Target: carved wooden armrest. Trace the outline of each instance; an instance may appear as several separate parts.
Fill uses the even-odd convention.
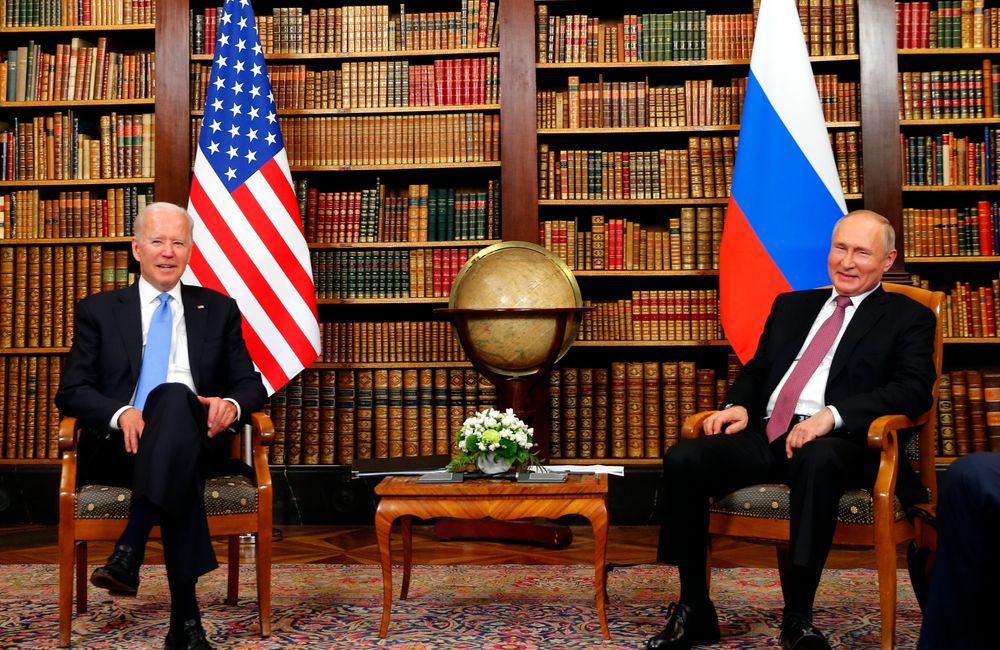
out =
[[[681,439],[691,439],[699,437],[703,434],[704,420],[717,411],[712,411],[703,411],[690,416],[686,418],[682,426],[680,436]]]
[[[869,448],[879,451],[887,451],[898,430],[912,428],[922,425],[926,417],[915,420],[902,415],[895,414],[882,416],[873,421],[870,426],[867,438]]]
[[[71,417],[63,417],[60,422],[58,438],[60,451],[73,451],[77,448],[78,439],[77,418]]]

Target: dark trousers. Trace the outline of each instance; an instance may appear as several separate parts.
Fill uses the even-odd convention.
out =
[[[217,463],[214,446],[207,437],[207,412],[194,393],[182,384],[172,383],[159,386],[150,393],[143,412],[145,424],[134,463],[132,484],[133,500],[146,499],[160,509],[162,516],[160,523],[166,569],[171,578],[180,581],[192,580],[218,566],[210,540],[203,496],[205,478]]]
[[[993,618],[1000,609],[1000,555],[1000,453],[977,453],[959,459],[946,471],[937,509],[938,545],[918,648],[922,650],[969,650],[996,647],[998,643]]]
[[[732,435],[719,434],[681,442],[669,449],[663,460],[664,517],[660,534],[658,560],[688,567],[704,567],[707,559],[709,512],[709,498],[717,498],[743,487],[764,483],[784,483],[790,485],[790,560],[793,565],[821,572],[830,549],[837,520],[839,500],[845,490],[856,487],[872,488],[877,469],[878,455],[856,442],[834,435],[821,437],[796,450],[791,460],[785,456],[785,435],[769,444],[762,430],[747,429]]]

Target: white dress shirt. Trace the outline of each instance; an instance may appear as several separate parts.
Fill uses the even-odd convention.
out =
[[[806,384],[799,397],[794,413],[802,415],[813,415],[826,407],[834,414],[835,428],[843,427],[843,420],[836,408],[825,403],[825,391],[833,358],[842,337],[859,306],[880,284],[868,291],[857,296],[850,297],[851,304],[845,308],[844,321],[830,349]],[[792,363],[770,397],[766,409],[766,414],[769,418],[775,406],[778,395],[805,351],[822,325],[835,312],[837,292],[833,289],[829,298],[819,312],[805,340]]]
[[[186,326],[181,290],[181,282],[167,292],[171,296],[170,305],[172,316],[172,338],[166,378],[166,383],[182,383],[197,394],[193,379],[188,349]],[[149,328],[153,313],[159,305],[160,292],[140,276],[138,285],[141,314],[142,338],[144,352]],[[114,413],[110,424],[112,428],[118,428],[118,419],[125,410],[133,406],[135,395],[134,391],[130,402]],[[236,407],[237,414],[236,419],[240,417],[241,409],[238,403],[230,398],[224,398]]]

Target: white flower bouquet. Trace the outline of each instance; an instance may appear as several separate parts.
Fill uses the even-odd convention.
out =
[[[458,434],[456,445],[458,452],[449,465],[450,471],[459,471],[471,465],[479,467],[486,473],[494,473],[508,469],[516,471],[527,471],[532,466],[540,464],[537,458],[531,451],[533,444],[533,430],[515,415],[511,408],[503,412],[491,408],[479,412],[465,420]]]

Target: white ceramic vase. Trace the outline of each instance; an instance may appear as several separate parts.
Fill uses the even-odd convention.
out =
[[[507,471],[511,468],[512,461],[505,459],[495,457],[494,453],[489,452],[478,455],[476,461],[477,467],[485,474],[499,474]]]

